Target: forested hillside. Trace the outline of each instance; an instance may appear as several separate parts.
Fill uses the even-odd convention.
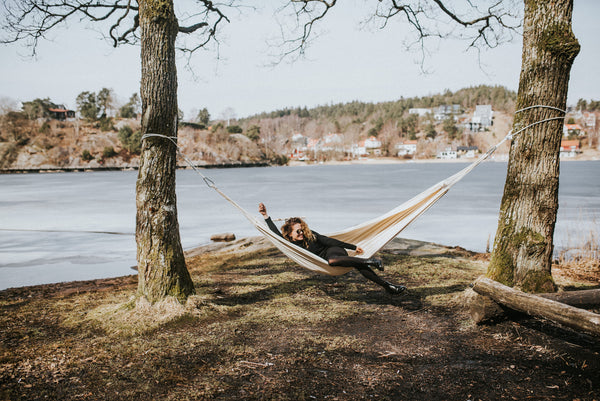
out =
[[[377,144],[375,151],[369,150],[367,157],[398,157],[398,144],[415,143],[417,151],[403,158],[429,159],[447,148],[476,147],[481,151],[498,142],[510,129],[515,105],[516,93],[500,86],[480,86],[421,97],[403,98],[391,102],[371,103],[356,101],[308,108],[304,107],[286,108],[241,119],[213,120],[204,108],[190,121],[181,121],[179,127],[179,144],[186,155],[198,165],[236,163],[259,163],[286,164],[291,157],[303,153],[305,162],[356,159],[356,151],[368,139]],[[56,119],[56,111],[61,108],[48,99],[37,99],[23,104],[20,110],[4,111],[0,116],[0,169],[51,168],[136,167],[140,148],[139,99],[135,93],[120,109],[110,110],[110,90],[104,89],[97,94],[84,92],[77,97],[77,118]],[[474,129],[470,124],[477,105],[490,105],[493,112],[492,125]],[[579,100],[578,106],[585,108],[596,107],[599,102]],[[506,155],[507,146],[498,150],[498,155]]]
[[[429,158],[448,147],[465,146],[475,146],[485,148],[508,131],[516,97],[516,93],[500,86],[479,86],[452,92],[447,90],[443,93],[424,97],[404,98],[392,102],[368,103],[358,101],[307,108],[287,108],[242,119],[237,122],[245,130],[260,131],[260,138],[265,147],[274,152],[288,154],[294,149],[293,136],[299,134],[315,140],[323,139],[332,134],[338,134],[341,142],[336,151],[331,149],[312,156],[320,161],[348,159],[354,157],[347,151],[353,146],[370,137],[376,137],[381,143],[381,156],[393,157],[397,154],[395,145],[410,140],[417,140],[419,144],[418,158]],[[494,126],[475,134],[464,129],[464,124],[471,116],[477,105],[492,105],[495,115]],[[434,118],[435,109],[444,106],[458,105],[458,111],[445,116],[442,120]],[[424,116],[410,114],[409,109],[431,109],[431,114]]]
[[[477,104],[492,104],[494,110],[510,113],[514,110],[516,93],[501,86],[481,86],[461,89],[455,92],[447,90],[444,93],[421,97],[405,98],[401,97],[396,102],[366,103],[358,101],[316,107],[309,110],[302,108],[283,109],[250,117],[249,119],[257,119],[274,118],[295,115],[305,118],[322,119],[336,119],[351,116],[364,119],[376,114],[384,119],[397,119],[403,117],[410,108],[430,108],[450,104],[458,104],[464,109],[474,109]]]

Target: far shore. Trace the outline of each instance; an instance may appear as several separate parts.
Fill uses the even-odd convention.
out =
[[[430,163],[473,163],[478,158],[436,159],[438,158],[415,159],[406,159],[395,157],[375,157],[373,158],[364,158],[347,160],[313,161],[306,161],[290,160],[287,166],[294,167],[324,165],[369,165],[398,164],[417,163],[421,164]],[[16,174],[39,173],[68,172],[122,171],[138,170],[138,166],[130,165],[124,166],[106,166],[100,167],[78,166],[58,167],[60,166],[44,166],[0,169],[0,174]],[[266,167],[271,165],[264,162],[232,162],[230,163],[206,164],[200,164],[193,166],[202,169],[231,168]],[[570,157],[560,158],[561,162],[596,161],[600,161],[600,150],[586,150],[585,154],[574,157]],[[495,154],[487,160],[494,162],[508,162],[508,154]],[[191,169],[186,165],[179,165],[178,169]]]
[[[329,161],[320,162],[314,161],[302,161],[292,160],[287,165],[292,167],[299,166],[330,165],[353,165],[386,164],[396,164],[417,163],[421,164],[428,163],[471,163],[478,159],[476,158],[438,159],[437,158],[417,159],[405,159],[394,157],[379,157],[375,158],[368,158],[347,160]],[[586,153],[576,157],[560,158],[561,162],[596,161],[600,161],[600,151],[586,151]],[[489,158],[488,161],[495,162],[508,162],[508,154],[497,154]]]

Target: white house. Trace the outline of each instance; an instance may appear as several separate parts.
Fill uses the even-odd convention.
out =
[[[327,144],[336,143],[338,144],[342,142],[342,138],[341,135],[334,133],[329,133],[325,138],[325,143]]]
[[[410,108],[409,110],[409,114],[416,114],[420,117],[423,117],[432,112],[430,111],[432,110],[425,108]]]
[[[477,105],[470,123],[469,124],[471,131],[480,131],[480,130],[490,126],[493,124],[493,111],[491,105]]]
[[[412,155],[416,154],[417,150],[417,145],[418,141],[416,140],[409,140],[396,145],[397,153],[398,156],[400,157],[408,155]]]
[[[452,148],[445,148],[447,149],[443,151],[438,153],[437,156],[438,159],[457,159],[457,152],[453,150],[450,149]]]
[[[334,150],[339,151],[343,150],[342,145],[343,139],[341,135],[333,133],[329,133],[323,140],[324,144],[322,150],[327,151],[329,151]]]
[[[364,141],[361,141],[361,142],[357,144],[353,144],[351,147],[350,152],[352,156],[357,158],[364,157],[368,155],[366,148],[364,145]]]
[[[367,152],[367,153],[377,155],[381,154],[381,147],[382,143],[374,136],[372,136],[368,138],[368,139],[364,141],[364,147],[366,148]]]
[[[596,125],[596,115],[593,113],[584,113],[584,115],[583,117],[585,126],[590,128],[595,129]]]
[[[454,105],[444,105],[434,108],[434,119],[437,121],[441,121],[451,116],[454,116],[460,113],[460,105],[456,104],[452,104]]]

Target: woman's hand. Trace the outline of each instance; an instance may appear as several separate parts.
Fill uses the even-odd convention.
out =
[[[259,212],[266,220],[269,217],[267,213],[267,211],[266,207],[263,203],[259,203]]]
[[[362,248],[358,247],[357,247],[355,251],[357,254],[361,254],[365,252],[364,251]]]

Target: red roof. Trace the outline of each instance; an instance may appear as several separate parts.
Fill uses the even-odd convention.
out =
[[[580,145],[579,141],[577,140],[562,140],[560,145],[562,149],[579,149]]]
[[[565,124],[565,128],[568,130],[580,130],[583,128],[578,124]]]
[[[70,110],[64,109],[57,109],[49,108],[48,110],[52,112],[67,112]]]

